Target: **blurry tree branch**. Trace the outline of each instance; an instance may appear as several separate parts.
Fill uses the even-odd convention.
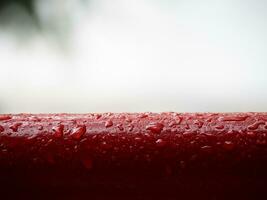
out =
[[[45,37],[49,39],[55,40],[63,46],[67,45],[67,40],[75,18],[74,12],[81,11],[85,7],[87,7],[89,0],[78,0],[74,1],[70,0],[64,0],[60,1],[56,0],[0,0],[0,32],[3,33],[3,32],[10,36],[14,36],[22,41],[28,41],[25,39],[31,39],[36,33],[38,34],[41,32],[42,37]]]
[[[35,0],[1,0],[0,3],[0,12],[8,6],[14,4],[18,4],[18,5],[23,7],[30,15],[34,15],[35,11],[34,8],[34,4]]]

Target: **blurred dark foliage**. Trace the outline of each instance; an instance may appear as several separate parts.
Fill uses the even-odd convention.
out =
[[[28,13],[28,14],[33,15],[35,14],[34,7],[35,0],[0,0],[0,12],[5,8],[10,5],[15,4],[16,4],[23,7]]]

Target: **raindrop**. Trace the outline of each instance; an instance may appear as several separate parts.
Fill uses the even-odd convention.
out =
[[[9,151],[7,149],[3,149],[1,150],[3,153],[7,153]]]
[[[190,127],[186,122],[185,127],[185,129],[189,130],[190,128]]]
[[[132,119],[128,118],[127,117],[125,121],[129,123],[133,122],[132,121]]]
[[[174,127],[175,127],[181,123],[182,119],[182,117],[178,117],[177,120],[171,121],[168,125],[173,128]]]
[[[202,146],[201,149],[205,152],[211,152],[212,148],[211,146],[207,145],[206,146]]]
[[[71,137],[78,140],[78,139],[82,139],[81,138],[86,132],[86,126],[84,125],[80,125],[78,126],[72,130],[71,135]]]
[[[28,135],[30,136],[26,138],[29,140],[36,139],[38,136],[39,135],[32,133],[34,134]]]
[[[197,125],[198,128],[202,128],[202,127],[204,123],[201,121],[195,121],[194,124]]]
[[[0,121],[8,120],[12,118],[11,116],[7,115],[0,115]]]
[[[179,131],[175,128],[171,128],[171,132],[174,133],[178,133]]]
[[[117,127],[120,131],[123,131],[124,129],[122,124],[118,124]]]
[[[112,126],[113,126],[113,122],[110,120],[109,120],[105,122],[105,127],[108,128]]]
[[[83,138],[80,142],[81,143],[85,143],[89,140],[87,138]]]
[[[206,120],[208,122],[212,122],[213,118],[211,117]]]
[[[101,144],[102,149],[104,150],[108,150],[112,148],[112,146],[108,144],[106,143],[108,142],[103,141]],[[104,151],[103,150],[103,152],[104,152]]]
[[[135,141],[140,142],[142,139],[139,137],[135,137]]]
[[[144,118],[148,117],[148,114],[143,113],[139,115],[139,118]]]
[[[110,111],[109,113],[106,113],[106,116],[109,117],[113,115]]]
[[[4,131],[4,127],[0,125],[0,133]]]
[[[38,130],[43,130],[43,126],[41,125],[39,125],[38,128]]]
[[[256,133],[254,132],[249,131],[248,133],[247,131],[247,135],[251,137],[255,137],[256,135]]]
[[[159,147],[164,147],[166,145],[166,141],[165,141],[162,139],[157,139],[156,141],[156,145]]]
[[[103,116],[100,114],[95,114],[95,118],[98,119],[99,119]]]
[[[53,142],[53,139],[49,139],[47,142],[47,144],[49,144]]]
[[[183,118],[184,117],[179,116],[176,121],[177,125],[178,125],[182,122]]]
[[[134,129],[134,125],[131,124],[127,126],[129,127],[128,131],[132,131]]]
[[[266,123],[264,122],[255,122],[255,123],[249,126],[248,125],[248,130],[254,130],[258,129],[260,125],[264,125]]]
[[[156,122],[158,123],[151,123],[146,126],[146,130],[150,130],[152,133],[156,133],[157,134],[161,133],[162,130],[164,126],[162,123]]]
[[[51,129],[55,132],[54,133],[53,135],[57,138],[59,138],[63,136],[64,127],[65,126],[61,124],[59,125],[54,127]]]
[[[145,148],[143,145],[138,148],[141,150],[145,149]]]
[[[195,145],[197,142],[194,140],[193,139],[190,143],[191,145]]]
[[[220,130],[224,129],[224,125],[220,124],[219,124],[214,127],[219,130]]]
[[[40,119],[39,118],[35,116],[31,116],[30,118],[29,116],[29,120],[35,121],[36,122],[40,122],[42,120]]]
[[[244,121],[250,116],[245,115],[247,116],[228,116],[220,117],[219,120],[222,121]]]
[[[15,132],[17,132],[20,125],[21,127],[22,123],[17,123],[15,124],[11,126],[10,125],[10,129],[11,129]]]
[[[229,151],[233,149],[235,146],[233,142],[229,141],[225,141],[223,145],[223,146],[225,150],[229,150]]]
[[[171,121],[168,125],[173,128],[174,127],[177,125],[176,121]]]

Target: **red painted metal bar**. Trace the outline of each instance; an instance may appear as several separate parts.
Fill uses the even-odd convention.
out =
[[[57,197],[64,197],[64,199],[82,199],[88,197],[101,199],[107,197],[115,199],[175,199],[179,198],[196,199],[233,199],[240,198],[247,199],[263,196],[267,181],[267,113],[132,113],[123,113],[119,114],[105,113],[103,114],[34,114],[0,115],[0,187],[5,194],[33,196],[39,198],[42,193],[44,198]]]

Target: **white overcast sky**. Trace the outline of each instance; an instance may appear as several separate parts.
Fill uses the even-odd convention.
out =
[[[134,1],[116,0],[90,0],[87,5],[79,5],[76,1],[66,0],[65,8],[58,5],[52,7],[54,1],[49,0],[39,8],[43,23],[51,22],[55,17],[62,21],[54,27],[62,32],[66,31],[67,39],[62,39],[58,36],[50,40],[46,33],[36,33],[27,42],[18,42],[14,35],[6,30],[0,30],[0,113],[10,113],[31,112],[35,113],[46,112],[133,112],[149,111],[156,112],[164,111],[195,112],[263,111],[267,111],[267,1],[261,0],[215,0],[167,0],[138,0]],[[65,44],[65,49],[57,46],[56,39]],[[69,21],[64,21],[66,13]],[[66,30],[64,28],[67,22],[69,23]]]

